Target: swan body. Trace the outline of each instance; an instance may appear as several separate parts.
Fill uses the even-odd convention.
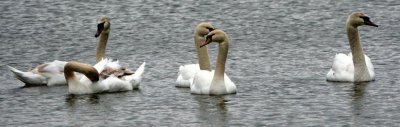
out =
[[[369,57],[364,54],[361,44],[357,28],[360,26],[366,25],[378,27],[379,26],[370,21],[368,16],[361,12],[354,12],[347,18],[346,26],[347,34],[351,50],[351,52],[349,55],[341,54],[337,54],[334,59],[332,67],[328,72],[326,77],[327,81],[353,82],[358,82],[371,81],[375,79],[374,67]]]
[[[327,75],[327,80],[330,81],[335,81],[344,82],[348,81],[349,82],[353,82],[354,80],[354,67],[352,55],[350,52],[348,55],[341,53],[337,53],[334,59],[334,61],[332,67],[329,71]],[[375,77],[374,68],[372,63],[370,59],[366,54],[365,56],[365,62],[367,66],[369,75],[373,78]]]
[[[17,79],[23,82],[27,86],[45,86],[43,85],[51,86],[62,85],[66,85],[66,81],[63,74],[63,69],[65,65],[68,62],[55,60],[55,61],[50,62],[39,65],[33,69],[34,70],[24,72],[10,66],[7,66]]]
[[[198,94],[210,94],[210,90],[212,82],[214,75],[215,70],[210,71],[206,70],[201,70],[197,72],[196,73],[192,80],[190,88],[191,88],[191,93]],[[236,93],[236,86],[226,74],[224,74],[224,82],[225,87],[222,87],[221,90],[216,90],[219,91],[225,91],[227,92],[222,94]]]
[[[114,92],[127,91],[135,89],[139,87],[142,77],[142,75],[145,69],[145,62],[133,73],[120,66],[118,61],[113,61],[109,59],[103,59],[92,67],[91,65],[75,62],[68,62],[64,69],[65,74],[65,78],[67,79],[69,91],[72,94],[87,94],[107,92]],[[78,72],[86,75],[81,78],[75,77],[75,74],[71,72]],[[104,72],[111,70],[112,73],[104,74]]]
[[[210,31],[214,30],[214,28],[210,23],[206,22],[202,22],[197,25],[195,29],[194,36],[194,40],[198,58],[198,63],[200,64],[192,64],[184,65],[179,67],[178,77],[176,81],[176,87],[190,87],[190,81],[194,76],[197,71],[202,70],[211,70],[210,60],[209,59],[207,47],[201,48],[199,48],[199,43],[205,41],[204,36],[208,34]]]
[[[208,70],[201,70],[197,72],[192,80],[190,85],[191,93],[196,94],[209,94],[213,95],[232,94],[236,93],[237,89],[236,86],[225,73],[225,65],[227,57],[229,45],[229,42],[226,33],[221,30],[217,29],[212,31],[206,36],[206,41],[202,44],[199,46],[202,47],[212,42],[217,42],[219,45],[218,53],[215,70],[210,71]]]

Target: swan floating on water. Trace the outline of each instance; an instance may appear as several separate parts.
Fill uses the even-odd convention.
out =
[[[197,71],[202,70],[211,70],[211,67],[208,52],[207,47],[199,48],[200,46],[199,42],[203,42],[205,41],[204,36],[208,34],[210,31],[214,30],[214,28],[210,23],[206,22],[201,22],[196,26],[194,34],[194,40],[198,58],[198,63],[200,64],[191,64],[180,66],[178,74],[178,77],[176,81],[176,87],[190,87],[190,79],[192,79]]]
[[[203,47],[212,42],[216,42],[219,46],[218,53],[215,70],[209,71],[211,70],[203,70],[197,71],[197,72],[194,77],[190,84],[191,93],[196,94],[210,94],[214,95],[229,94],[233,94],[237,92],[236,86],[225,73],[225,65],[227,57],[228,52],[229,44],[228,38],[225,32],[219,29],[217,29],[212,31],[206,36],[206,40],[202,45],[201,43],[200,48]]]
[[[352,51],[348,55],[340,53],[335,56],[332,67],[326,75],[327,81],[333,81],[354,82],[371,81],[375,79],[374,67],[369,57],[364,54],[360,40],[357,27],[367,25],[377,27],[379,26],[370,21],[369,17],[367,17],[364,13],[360,12],[353,12],[348,18],[346,24],[346,28],[350,46]]]
[[[67,80],[68,84],[69,93],[74,94],[88,94],[106,92],[114,92],[127,91],[132,90],[137,88],[140,84],[145,67],[145,61],[133,74],[133,72],[124,68],[120,66],[118,61],[113,61],[109,59],[103,59],[99,62],[93,66],[86,64],[72,61],[67,63],[64,69],[65,79]],[[80,79],[76,78],[74,71],[85,75]]]
[[[52,62],[48,62],[37,66],[32,70],[24,72],[10,66],[7,66],[17,79],[25,83],[25,86],[44,86],[67,85],[63,71],[64,71],[64,67],[67,62],[63,61],[56,60]],[[108,38],[108,34],[110,30],[109,28],[110,24],[108,17],[102,16],[99,21],[102,22],[98,24],[98,29],[96,33],[95,37],[98,37],[102,32],[102,35],[97,45],[96,54],[96,62],[99,62],[105,55],[105,51]],[[75,75],[78,76],[82,76],[80,75]]]
[[[99,41],[97,46],[96,59],[97,64],[93,66],[86,64],[73,61],[69,62],[65,65],[64,70],[65,79],[67,80],[69,92],[72,94],[88,94],[106,92],[115,92],[132,90],[139,87],[145,67],[145,62],[134,72],[120,66],[119,61],[114,61],[110,59],[104,58],[105,54],[105,48],[108,40],[108,36],[110,31],[110,23],[107,17],[104,16],[100,18],[97,31],[94,37],[99,37]],[[82,78],[76,77],[75,72],[80,73],[84,75]]]

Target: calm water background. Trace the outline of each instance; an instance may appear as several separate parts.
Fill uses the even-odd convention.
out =
[[[222,0],[212,1],[179,1],[171,0],[159,1],[155,0],[143,1],[86,1],[43,0],[39,1],[2,0],[0,6],[0,126],[120,126],[251,126],[271,125],[280,126],[311,126],[318,125],[341,126],[400,126],[400,98],[399,75],[400,71],[399,38],[400,0],[386,0],[374,1],[358,0],[352,1],[330,0],[244,0],[226,2]],[[94,64],[96,21],[100,15],[110,16],[112,28],[107,49],[107,57],[119,59],[122,64],[135,70],[143,61],[147,62],[144,78],[139,90],[119,93],[74,96],[67,93],[67,86],[21,88],[24,84],[15,79],[4,65],[9,65],[26,70],[46,61],[61,60],[74,60]],[[199,21],[210,21],[217,27],[226,31],[230,38],[230,49],[226,72],[238,87],[237,95],[215,96],[191,95],[189,90],[174,87],[179,65],[196,63],[193,40],[193,28]],[[381,26],[377,27],[360,27],[360,34],[365,51],[371,58],[375,67],[376,81],[362,84],[344,83],[333,83],[325,81],[325,76],[329,69],[336,53],[346,53],[350,51],[344,27],[347,16],[355,10],[361,10],[370,16],[372,21]],[[216,43],[209,46],[213,62],[216,57]]]

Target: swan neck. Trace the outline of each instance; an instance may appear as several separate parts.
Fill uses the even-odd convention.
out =
[[[99,80],[99,74],[95,68],[90,65],[76,62],[69,62],[65,65],[64,70],[64,74],[67,81],[71,80],[75,78],[75,76],[74,72],[78,72],[83,74],[89,79],[93,82]]]
[[[354,67],[354,81],[362,81],[370,78],[368,70],[365,62],[365,58],[364,53],[362,48],[362,44],[361,44],[359,35],[357,27],[354,27],[350,25],[347,25],[347,33],[351,50]]]
[[[214,79],[212,80],[216,81],[216,80],[220,81],[224,81],[225,67],[225,65],[227,57],[229,45],[229,44],[227,40],[221,43],[219,43],[218,55],[217,57],[216,66],[214,74]]]
[[[101,33],[101,36],[100,34],[99,40],[97,44],[96,53],[96,63],[100,62],[102,59],[103,58],[105,57],[105,52],[108,39],[109,35],[109,33],[107,32],[103,32],[105,33]]]
[[[197,53],[199,66],[200,66],[200,70],[207,70],[211,71],[211,66],[209,57],[208,52],[207,46],[205,46],[201,48],[200,47],[200,43],[205,41],[204,37],[199,36],[195,31],[194,42],[195,40],[195,45]]]

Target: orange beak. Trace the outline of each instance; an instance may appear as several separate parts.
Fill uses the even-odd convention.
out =
[[[206,40],[202,45],[201,43],[200,48],[207,45],[212,42],[212,35],[208,35],[206,36]]]

